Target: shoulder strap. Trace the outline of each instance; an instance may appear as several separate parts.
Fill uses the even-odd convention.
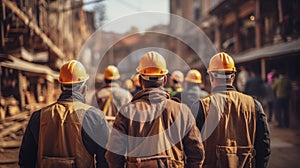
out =
[[[108,109],[109,106],[111,102],[112,98],[112,94],[110,94],[106,102],[105,103],[103,110],[104,117],[105,116],[106,116]]]

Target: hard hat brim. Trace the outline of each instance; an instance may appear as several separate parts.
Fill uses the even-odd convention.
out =
[[[84,82],[88,80],[89,78],[88,74],[85,78],[85,79],[77,81],[73,81],[67,82],[61,81],[59,78],[58,81],[59,83],[64,84],[76,84]]]

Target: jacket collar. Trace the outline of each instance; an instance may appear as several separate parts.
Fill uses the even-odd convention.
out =
[[[150,88],[144,89],[139,92],[133,97],[132,102],[137,100],[139,99],[143,99],[147,101],[151,101],[149,102],[154,103],[162,102],[163,100],[170,99],[170,95],[168,93],[165,89],[161,87],[162,88]]]
[[[220,86],[217,86],[212,89],[212,92],[229,91],[236,91],[235,87],[231,85],[224,85]]]
[[[81,93],[77,91],[65,90],[67,91],[63,91],[58,100],[59,101],[71,102],[78,101],[85,103],[86,100],[84,95]]]

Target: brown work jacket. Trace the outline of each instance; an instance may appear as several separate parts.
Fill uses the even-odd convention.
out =
[[[203,142],[205,150],[205,156],[204,167],[212,168],[219,167],[228,167],[232,168],[237,167],[253,167],[253,158],[255,155],[254,143],[256,128],[256,114],[255,110],[254,99],[247,95],[232,90],[230,91],[224,91],[214,92],[209,96],[200,100],[204,111],[205,121],[204,125],[201,130]]]
[[[88,152],[84,146],[81,135],[82,129],[82,121],[85,113],[90,106],[80,102],[58,102],[41,110],[40,117],[40,129],[38,145],[38,156],[37,167],[42,168],[63,167],[69,168],[73,167],[80,168],[90,168],[94,167],[94,159]]]
[[[142,91],[137,94],[130,103],[122,107],[117,116],[107,146],[108,151],[106,154],[106,158],[111,168],[128,166],[126,167],[159,167],[162,165],[169,167],[179,167],[181,168],[185,166],[190,167],[201,167],[204,159],[204,152],[199,130],[197,129],[194,118],[189,108],[185,105],[171,100],[169,94],[162,89],[154,88],[150,88]]]

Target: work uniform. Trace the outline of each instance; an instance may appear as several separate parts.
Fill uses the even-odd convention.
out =
[[[126,166],[131,167],[159,167],[163,166],[174,167],[184,167],[186,158],[186,166],[191,167],[201,167],[204,157],[204,152],[201,140],[200,133],[195,124],[195,121],[189,109],[186,105],[171,100],[169,94],[161,88],[149,88],[143,90],[136,95],[130,103],[122,107],[116,118],[107,147],[108,151],[106,156],[109,166],[113,168]]]
[[[175,96],[177,94],[182,92],[183,90],[183,89],[180,83],[175,83],[177,84],[173,84],[175,85],[169,88],[168,87],[168,91],[171,96]]]
[[[196,101],[200,99],[198,98],[202,98],[205,97],[209,95],[206,91],[202,90],[199,86],[195,85],[188,87],[187,89],[182,91],[182,92],[177,93],[174,97],[178,98],[181,102],[187,105],[191,108],[192,104]]]
[[[108,111],[104,112],[106,116],[116,116],[116,115],[121,107],[121,106],[126,104],[130,102],[132,98],[132,96],[130,92],[120,87],[118,83],[113,82],[111,83],[105,84],[104,86],[97,91],[96,96],[99,108],[100,109],[103,111],[108,100],[110,101],[109,106],[108,104],[107,110]]]
[[[52,167],[65,167],[88,168],[95,167],[94,159],[94,155],[96,155],[96,167],[108,167],[104,155],[106,151],[104,148],[107,142],[110,130],[106,121],[103,115],[99,110],[84,103],[85,99],[81,93],[74,91],[63,91],[63,92],[57,102],[33,113],[27,127],[23,139],[19,155],[19,163],[20,167],[39,167],[43,168]]]
[[[198,109],[198,114],[196,120],[198,128],[201,130],[203,142],[206,153],[204,164],[204,167],[214,168],[217,167],[255,167],[266,167],[270,153],[270,143],[269,130],[264,112],[260,103],[249,96],[236,91],[234,87],[230,86],[220,86],[213,88],[211,95],[202,99],[197,103],[193,104],[192,110],[194,111]]]

